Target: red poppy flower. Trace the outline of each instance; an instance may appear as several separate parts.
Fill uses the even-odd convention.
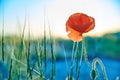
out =
[[[88,32],[93,29],[95,25],[95,21],[94,18],[91,17],[85,14],[81,13],[74,13],[76,14],[72,14],[69,18],[66,23],[66,30],[68,33],[68,37],[75,42],[81,41],[82,39],[82,34]]]

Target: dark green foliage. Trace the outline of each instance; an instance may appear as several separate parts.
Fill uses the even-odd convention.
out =
[[[12,75],[11,77],[12,73],[12,60],[11,58],[10,64],[9,75],[8,80],[12,80],[11,79]]]

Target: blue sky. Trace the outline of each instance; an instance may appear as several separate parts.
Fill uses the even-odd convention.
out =
[[[26,15],[26,32],[27,34],[28,26],[28,22],[30,23],[32,35],[38,36],[42,34],[43,33],[44,19],[44,15],[45,17],[46,25],[50,25],[52,28],[52,32],[55,34],[53,35],[65,37],[67,36],[67,34],[65,30],[65,23],[69,16],[74,13],[77,12],[84,13],[95,18],[95,22],[96,24],[95,29],[86,34],[87,35],[96,35],[97,33],[97,36],[101,35],[107,32],[110,32],[118,30],[120,31],[120,0],[0,0],[0,31],[2,28],[2,22],[3,12],[4,14],[5,26],[5,33],[10,34],[19,34],[20,30],[21,31],[19,27],[17,26],[19,25],[18,22],[19,22],[21,26],[21,30],[23,28],[25,17]],[[3,5],[4,7],[4,12],[3,11]],[[1,30],[0,32],[1,34]]]

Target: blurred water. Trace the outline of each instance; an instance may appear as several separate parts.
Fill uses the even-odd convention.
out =
[[[120,62],[119,60],[115,60],[103,58],[100,60],[102,60],[105,66],[107,75],[108,76],[108,80],[119,80],[120,76]],[[55,80],[65,80],[67,76],[67,72],[71,71],[70,70],[70,60],[67,60],[68,66],[68,68],[66,68],[66,65],[65,60],[57,60],[55,66],[56,64],[56,68],[55,71],[56,69],[55,74]],[[80,71],[80,80],[90,80],[90,73],[91,69],[85,62],[84,60],[82,63],[82,65]],[[49,61],[51,60],[47,61],[47,76],[48,80],[50,78],[51,70],[51,61]],[[1,62],[0,64],[0,74],[2,74],[2,71],[3,67],[4,67],[5,74],[7,75],[5,75],[7,78],[8,74],[8,70],[7,66],[4,66],[3,66]],[[104,80],[103,77],[103,75],[100,67],[98,64],[97,68],[98,66],[98,70],[100,74],[100,76],[101,78],[97,80]],[[90,60],[90,64],[92,61],[93,60]],[[74,77],[76,76],[75,74]]]
[[[103,62],[105,66],[107,75],[108,76],[108,80],[117,80],[115,79],[120,77],[120,61],[108,59],[103,58],[105,59],[102,59]],[[56,78],[55,76],[56,79],[54,80],[65,80],[65,79],[67,76],[67,70],[66,65],[64,60],[60,60],[62,61],[57,61],[56,64]],[[87,66],[87,65],[84,60],[81,67],[80,78],[80,80],[90,80],[90,74],[91,68]],[[100,67],[98,64],[98,70],[101,76],[101,79],[98,80],[104,80],[103,77],[103,75]],[[68,64],[68,68],[70,68],[70,60],[67,61],[69,65]]]

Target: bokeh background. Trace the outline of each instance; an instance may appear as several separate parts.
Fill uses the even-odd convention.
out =
[[[24,27],[24,23],[26,20],[25,36],[26,40],[28,36],[28,27],[30,23],[30,25],[31,37],[37,40],[42,38],[43,37],[44,29],[44,25],[46,25],[46,32],[48,39],[49,37],[49,26],[48,28],[49,24],[51,28],[51,31],[55,39],[55,45],[56,65],[56,80],[63,80],[65,79],[67,75],[65,59],[64,51],[65,51],[68,63],[69,65],[71,56],[73,43],[67,36],[66,27],[65,25],[66,21],[70,15],[77,12],[84,13],[95,18],[95,28],[91,31],[88,33],[84,34],[86,42],[86,46],[87,50],[88,58],[90,62],[94,59],[92,58],[98,57],[102,60],[105,66],[107,75],[109,80],[115,80],[115,79],[119,80],[120,78],[120,0],[68,0],[18,0],[0,0],[0,36],[2,36],[3,22],[4,24],[4,29],[5,41],[6,45],[8,45],[5,49],[6,50],[6,54],[7,56],[7,51],[11,51],[11,48],[8,43],[12,40],[14,39],[19,41],[20,40],[19,36],[22,31]],[[87,66],[83,59],[83,64],[81,68],[81,74],[80,76],[82,80],[89,80],[90,78],[90,70]],[[0,60],[0,74],[2,74],[2,70],[4,66],[5,69],[6,75],[7,78],[8,74],[8,70],[7,65],[3,65],[1,59]],[[48,57],[48,65],[49,63],[49,59],[51,59],[51,57],[49,53],[47,53]],[[1,48],[1,42],[0,45],[0,55],[2,55]],[[79,49],[81,49],[81,42],[79,42]],[[34,51],[31,53],[33,54],[32,58],[34,61]],[[47,49],[49,52],[49,44],[47,44]],[[48,74],[50,71],[48,66],[48,68]],[[101,69],[99,67],[100,71],[101,73]]]

